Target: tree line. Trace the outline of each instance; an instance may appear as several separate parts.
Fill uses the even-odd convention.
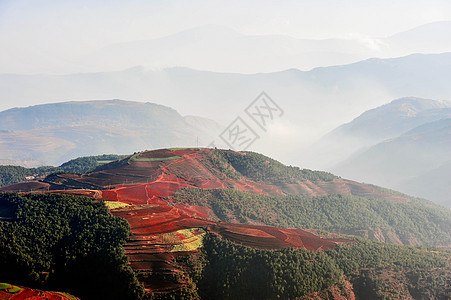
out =
[[[31,176],[41,178],[53,173],[59,173],[63,172],[81,174],[85,173],[99,166],[101,163],[116,160],[124,157],[123,155],[106,154],[102,155],[82,157],[71,160],[57,167],[51,166],[43,166],[35,168],[27,168],[20,166],[12,166],[10,165],[0,166],[0,186],[5,186],[26,181],[26,177]]]
[[[9,216],[0,220],[0,282],[9,282],[37,289],[66,291],[82,299],[139,299],[144,293],[143,287],[138,282],[134,273],[130,268],[123,247],[129,235],[130,229],[129,224],[123,219],[112,216],[103,202],[93,202],[92,199],[63,195],[51,194],[47,195],[31,194],[3,193],[0,197],[0,213],[8,212]]]

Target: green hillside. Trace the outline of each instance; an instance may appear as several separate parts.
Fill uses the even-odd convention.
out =
[[[298,167],[286,166],[276,160],[273,159],[258,153],[247,151],[238,153],[234,151],[216,150],[215,153],[218,161],[217,165],[219,165],[221,161],[224,161],[235,169],[239,174],[256,181],[261,181],[273,183],[284,182],[291,183],[300,180],[309,180],[314,181],[319,180],[326,181],[330,181],[338,177],[330,173],[319,171],[314,171],[307,169],[301,169]]]
[[[376,199],[370,199],[348,195],[333,195],[314,197],[296,195],[278,196],[270,196],[254,194],[231,189],[217,190],[187,189],[181,191],[176,195],[179,202],[211,207],[216,217],[223,222],[237,221],[241,223],[260,223],[274,226],[317,229],[332,232],[358,235],[364,231],[382,231],[384,236],[392,236],[393,240],[386,240],[386,242],[396,243],[398,239],[404,244],[451,245],[451,239],[451,211],[435,205],[426,201],[414,200],[408,203],[399,203]]]

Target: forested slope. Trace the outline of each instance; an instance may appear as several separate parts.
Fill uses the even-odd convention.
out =
[[[144,293],[134,274],[127,264],[127,258],[122,247],[129,235],[129,225],[124,219],[111,216],[104,203],[95,203],[90,199],[56,194],[44,195],[33,194],[25,195],[2,193],[0,197],[0,282],[10,282],[31,287],[67,291],[83,299],[135,299]]]

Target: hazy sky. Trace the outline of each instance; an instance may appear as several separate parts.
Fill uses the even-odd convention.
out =
[[[64,72],[74,59],[108,44],[161,37],[198,26],[209,24],[224,25],[248,35],[282,34],[294,37],[318,39],[331,38],[383,37],[430,22],[445,20],[451,20],[451,2],[443,0],[427,1],[404,0],[400,1],[330,0],[305,0],[281,1],[257,0],[253,1],[233,0],[226,1],[206,0],[183,1],[179,0],[159,1],[127,0],[79,0],[75,1],[59,0],[0,0],[0,73],[32,73],[38,70],[44,73],[58,73],[58,70],[44,68],[48,62],[61,64],[61,72]]]

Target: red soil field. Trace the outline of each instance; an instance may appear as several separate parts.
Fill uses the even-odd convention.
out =
[[[327,250],[332,249],[338,244],[345,241],[336,241],[332,239],[325,239],[302,229],[284,228],[280,228],[268,226],[241,224],[219,223],[218,226],[213,227],[211,230],[233,241],[241,244],[245,246],[256,247],[262,249],[269,249],[276,250],[288,247],[299,248],[304,248],[308,250],[315,251],[320,249]]]
[[[102,166],[96,171],[81,176],[70,174],[61,174],[54,176],[51,183],[35,182],[24,183],[0,188],[0,191],[38,191],[68,189],[78,189],[82,188],[103,190],[112,188],[113,194],[103,191],[105,199],[112,200],[120,199],[126,203],[133,204],[151,203],[158,198],[172,197],[178,189],[190,187],[219,189],[230,188],[253,193],[272,195],[279,194],[298,194],[312,196],[319,196],[329,194],[350,194],[360,196],[370,196],[398,202],[407,202],[411,200],[400,196],[396,196],[375,187],[340,178],[330,181],[322,181],[314,182],[307,180],[294,183],[278,183],[274,185],[256,182],[246,178],[235,180],[229,178],[212,164],[211,159],[213,150],[205,148],[193,148],[191,149],[163,149],[143,152],[133,156]],[[167,158],[181,157],[174,159]]]
[[[208,210],[201,207],[184,205],[178,205],[174,206],[168,201],[159,200],[149,204],[131,206],[112,210],[112,214],[126,219],[131,226],[132,235],[125,247],[132,268],[141,271],[142,281],[148,290],[154,292],[167,292],[168,290],[180,288],[183,284],[169,280],[159,284],[154,278],[149,280],[142,274],[175,274],[183,271],[171,260],[177,256],[189,254],[198,250],[196,248],[191,251],[174,251],[174,247],[188,243],[199,237],[205,232],[213,232],[238,244],[259,249],[279,250],[287,247],[302,248],[314,251],[331,249],[345,240],[338,241],[322,238],[310,232],[299,229],[279,228],[267,226],[215,222],[208,220]],[[179,231],[188,230],[192,234],[188,237]]]
[[[145,203],[154,197],[162,198],[172,197],[177,190],[183,188],[221,189],[230,188],[261,194],[284,194],[278,188],[267,184],[258,183],[248,179],[234,180],[229,178],[214,168],[208,160],[211,149],[194,149],[172,150],[165,149],[145,152],[141,153],[137,160],[130,159],[129,161],[110,169],[104,169],[81,176],[66,174],[59,174],[55,179],[60,184],[64,184],[65,180],[73,186],[78,182],[79,186],[85,185],[96,186],[100,189],[111,189],[117,196],[105,194],[105,198],[112,199],[117,199],[130,204]],[[177,159],[161,160],[170,157],[182,157]],[[153,161],[144,161],[147,159],[153,159]]]
[[[30,182],[24,182],[10,185],[6,186],[0,187],[0,192],[21,192],[40,191],[45,191],[49,189],[50,188],[50,184],[42,182],[34,181]]]

